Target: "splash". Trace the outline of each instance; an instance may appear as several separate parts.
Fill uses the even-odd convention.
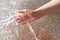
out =
[[[4,22],[2,26],[0,28],[1,30],[4,26],[7,27],[10,23],[14,23],[14,21],[12,19],[13,16],[11,16],[5,20],[0,21],[3,22]],[[16,24],[17,26],[17,23]]]
[[[16,26],[20,24],[15,22],[14,21],[12,18],[13,16],[17,16],[18,15],[13,15],[11,16],[5,20],[2,20],[2,22],[4,22],[2,26],[1,25],[0,30],[4,28],[5,26],[7,28],[11,23],[12,25],[13,27],[15,25]],[[29,26],[30,31],[33,35],[35,38],[35,40],[39,40],[38,39],[36,36],[36,34],[33,29],[30,23],[27,22],[28,28]],[[17,37],[19,35],[17,32]],[[13,23],[14,24],[12,24],[12,23]]]
[[[39,40],[38,39],[35,32],[34,31],[30,23],[27,22],[27,24],[29,27],[30,31],[33,35],[35,38],[35,40]]]

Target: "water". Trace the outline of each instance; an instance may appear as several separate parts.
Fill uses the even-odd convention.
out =
[[[8,40],[8,39],[11,40],[12,39],[12,40],[16,40],[18,36],[18,28],[16,27],[16,23],[11,19],[11,17],[6,19],[6,20],[1,21],[2,24],[0,28],[0,33],[1,35],[0,35],[0,40],[4,39],[3,40]],[[14,27],[15,27],[15,28]],[[14,30],[13,30],[14,29]],[[2,37],[3,37],[3,38]],[[14,39],[13,38],[14,38]]]
[[[31,23],[27,23],[28,27],[29,25],[30,32],[34,35],[35,39],[36,40],[41,40],[37,38],[36,34],[33,29],[31,25],[29,24]]]
[[[18,30],[18,27],[17,24],[14,21],[11,21],[9,20],[9,22],[7,22],[7,20],[6,19],[9,19],[10,16],[16,14],[14,12],[16,9],[25,9],[26,8],[26,9],[35,9],[43,5],[51,0],[0,0],[0,40],[17,40],[18,37],[19,37],[19,31],[20,29]],[[42,22],[41,19],[37,21],[37,23],[36,22],[35,23],[32,23],[33,25],[36,24],[37,26],[43,29],[52,35],[54,35],[60,39],[60,31],[59,30],[60,30],[60,13],[59,14],[58,13],[56,15],[53,14],[53,15],[48,15],[47,17],[42,18]],[[5,26],[2,26],[4,24]],[[1,20],[3,20],[1,21]],[[55,20],[53,21],[53,20]],[[7,23],[9,23],[7,24]],[[54,27],[52,28],[52,27]],[[33,31],[31,30],[31,31]],[[52,34],[52,33],[54,33]],[[52,24],[51,24],[52,23]],[[21,26],[21,25],[20,25]],[[50,26],[49,25],[50,25]],[[16,27],[17,26],[17,27]],[[29,27],[29,26],[28,26]],[[38,38],[37,39],[38,39]]]
[[[1,11],[3,14],[2,14],[4,17],[2,18],[2,21],[0,22],[2,24],[0,25],[0,33],[1,35],[0,35],[1,38],[0,38],[0,40],[17,40],[18,37],[19,37],[19,31],[18,28],[19,26],[18,25],[20,25],[21,26],[20,22],[19,24],[15,22],[12,18],[12,16],[14,16],[14,12],[16,9],[25,9],[25,8],[28,8],[28,7],[25,6],[30,6],[26,4],[28,3],[28,0],[27,0],[26,1],[24,0],[24,1],[20,0],[20,3],[19,0],[17,1],[16,0],[11,0],[11,1],[5,0],[5,1],[0,1],[1,3],[0,3],[1,4],[1,7],[2,8]],[[31,25],[28,23],[27,24],[30,30],[30,32],[33,34],[36,40],[38,40],[34,31]],[[24,3],[21,3],[21,1]],[[33,4],[33,1],[32,1]],[[23,6],[23,5],[25,5]],[[8,13],[6,14],[6,13]],[[10,14],[8,15],[8,14]],[[7,16],[5,17],[5,16]],[[30,0],[31,1],[31,0]],[[34,2],[35,3],[35,2]],[[32,7],[31,8],[32,8]],[[29,8],[30,9],[30,8]],[[4,16],[5,15],[5,16]],[[18,26],[18,27],[17,27]],[[1,36],[2,36],[2,37]],[[14,39],[13,39],[14,38]]]
[[[12,16],[8,18],[5,20],[0,21],[3,22],[4,22],[0,29],[2,29],[5,25],[5,27],[9,25],[11,23],[15,21],[12,20]]]
[[[2,26],[1,25],[0,30],[4,28],[5,26],[6,28],[10,26],[9,25],[13,26],[13,27],[18,25],[22,25],[19,23],[14,22],[13,18],[11,17],[16,16],[18,15],[14,15],[12,16],[11,16],[5,20],[1,21],[4,22]],[[31,24],[27,22],[27,24],[29,28],[31,33],[32,33],[35,38],[35,40],[38,40],[38,37],[37,39],[36,34],[33,29],[31,25],[29,25]],[[19,35],[17,31],[17,37]]]

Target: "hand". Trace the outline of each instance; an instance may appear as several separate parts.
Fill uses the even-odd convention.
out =
[[[36,20],[40,17],[37,15],[37,12],[33,10],[21,10],[17,11],[17,13],[19,15],[15,16],[14,17],[14,18],[16,22],[25,24],[27,22],[31,22]]]

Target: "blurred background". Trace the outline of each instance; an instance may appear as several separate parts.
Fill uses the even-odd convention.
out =
[[[44,5],[45,4],[52,0],[0,0],[0,40],[19,40],[17,39],[18,33],[17,33],[19,29],[16,27],[9,26],[9,27],[3,27],[2,30],[1,27],[3,25],[4,22],[1,21],[6,20],[6,18],[10,17],[11,15],[14,15],[16,10],[21,10],[21,9],[35,9],[37,8]],[[51,14],[51,15],[47,15],[31,23],[32,26],[36,26],[44,30],[45,32],[49,33],[50,35],[52,35],[57,38],[60,39],[60,13],[58,12],[58,14]],[[10,33],[7,33],[7,32],[10,32]],[[8,29],[8,30],[5,30]],[[6,33],[5,32],[6,32]]]

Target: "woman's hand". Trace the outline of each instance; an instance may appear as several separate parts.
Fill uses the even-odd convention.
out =
[[[15,21],[19,23],[21,22],[22,23],[31,22],[37,20],[40,16],[37,11],[33,10],[21,10],[17,11],[17,13],[19,15],[15,16],[14,17]]]

